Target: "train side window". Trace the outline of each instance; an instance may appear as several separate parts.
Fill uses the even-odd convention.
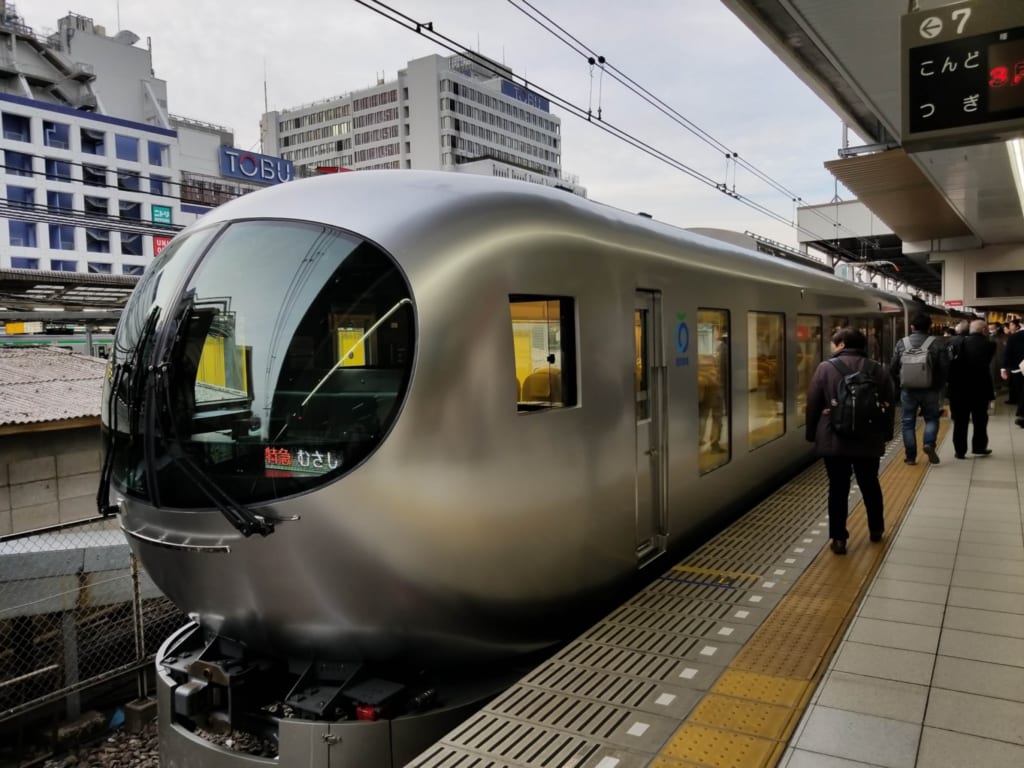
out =
[[[728,310],[698,308],[697,316],[698,388],[698,457],[699,473],[703,475],[729,462],[731,445],[731,395],[730,315]]]
[[[797,356],[796,415],[798,426],[804,426],[806,422],[806,405],[810,382],[817,367],[822,360],[822,316],[798,314],[796,320]]]
[[[748,315],[748,375],[749,379],[748,422],[749,448],[753,450],[781,436],[785,430],[785,322],[783,313],[750,311]]]
[[[576,333],[574,303],[572,298],[514,295],[509,298],[514,351],[517,409],[521,412],[576,406]]]

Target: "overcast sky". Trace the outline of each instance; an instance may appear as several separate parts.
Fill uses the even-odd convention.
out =
[[[390,81],[409,59],[448,51],[350,0],[23,0],[16,7],[36,33],[51,31],[68,10],[91,18],[112,34],[120,27],[137,33],[142,47],[151,39],[155,76],[166,80],[171,113],[233,128],[238,147],[258,150],[260,114],[264,111],[264,70],[270,109],[283,109],[374,85],[379,75]],[[835,193],[834,181],[822,162],[835,158],[842,139],[841,121],[718,0],[527,0],[532,5],[618,69],[808,203],[827,203]],[[726,183],[790,221],[796,217],[793,202],[742,170],[732,171],[723,156],[596,69],[580,56],[518,10],[509,0],[389,0],[388,5],[419,21],[433,22],[435,31],[501,62],[563,99],[602,112],[603,119],[712,178]],[[795,247],[797,231],[654,159],[555,107],[562,120],[562,172],[577,175],[591,198],[684,227],[719,227],[752,231]]]

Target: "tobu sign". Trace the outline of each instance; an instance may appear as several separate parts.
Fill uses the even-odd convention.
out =
[[[221,146],[219,150],[220,154],[220,170],[222,175],[229,177],[265,184],[275,184],[292,180],[294,176],[293,161],[246,151],[231,147]]]
[[[501,82],[501,92],[505,95],[516,99],[530,106],[545,112],[550,112],[550,103],[548,99],[524,87],[503,79]]]

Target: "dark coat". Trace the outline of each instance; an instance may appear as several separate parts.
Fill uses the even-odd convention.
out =
[[[939,337],[935,337],[928,350],[932,371],[932,386],[927,390],[919,391],[940,391],[945,384],[948,374],[948,356],[946,352],[949,340]],[[896,344],[890,366],[890,372],[894,381],[900,387],[901,355],[905,345],[905,339],[901,338]],[[912,348],[920,348],[930,334],[915,330],[909,336]]]
[[[949,397],[951,401],[968,403],[975,402],[987,403],[995,398],[990,365],[996,350],[997,344],[982,333],[972,333],[962,339],[955,361],[950,365],[949,382]]]
[[[885,432],[868,438],[853,438],[836,434],[833,429],[827,412],[837,394],[842,375],[838,368],[829,361],[824,361],[817,367],[810,384],[807,401],[805,436],[808,442],[815,443],[816,453],[820,456],[855,458],[866,458],[881,457],[885,450],[885,444],[892,436],[892,423],[888,424]],[[882,400],[891,405],[896,401],[892,380],[884,366],[876,363],[876,375]],[[860,350],[844,349],[835,355],[851,370],[860,370],[868,362],[865,352]]]
[[[1002,368],[1010,372],[1018,369],[1024,357],[1024,330],[1019,330],[1008,336],[1005,347]]]

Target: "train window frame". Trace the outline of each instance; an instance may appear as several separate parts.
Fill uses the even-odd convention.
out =
[[[563,295],[509,294],[509,316],[512,346],[513,375],[516,381],[515,400],[517,413],[536,413],[571,408],[578,405],[577,363],[577,323],[575,298]],[[527,398],[528,388],[543,386],[545,373],[547,378],[547,395]],[[539,339],[538,332],[543,336],[543,344],[538,347],[533,343]],[[538,326],[533,328],[523,327],[529,325]]]
[[[747,421],[748,450],[753,451],[783,437],[786,433],[788,383],[786,377],[787,356],[786,313],[781,311],[761,310],[748,310],[747,317],[748,416]],[[766,337],[769,342],[774,341],[775,353],[773,362],[772,345],[762,347],[758,330],[763,321],[778,321],[773,338]],[[758,414],[755,409],[756,394],[763,392],[766,408],[763,414]],[[756,418],[763,418],[765,423],[758,425],[754,424]]]
[[[731,463],[733,446],[732,433],[732,385],[733,379],[731,311],[720,307],[697,307],[697,431],[698,475],[703,476]]]

